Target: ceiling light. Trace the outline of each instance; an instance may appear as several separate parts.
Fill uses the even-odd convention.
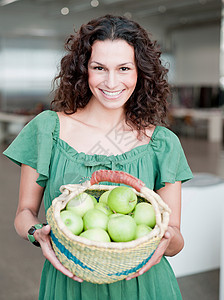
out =
[[[158,11],[161,13],[165,13],[167,9],[166,8],[166,7],[162,5],[158,7]]]
[[[131,19],[132,17],[132,13],[130,12],[125,12],[124,15],[124,17],[128,18],[126,19]]]
[[[91,3],[90,3],[92,7],[97,7],[99,5],[99,1],[97,0],[92,0]]]
[[[17,1],[19,0],[3,0],[0,2],[0,6],[4,6],[12,3]]]
[[[67,7],[63,7],[61,10],[61,14],[63,15],[67,15],[69,13],[69,9]]]

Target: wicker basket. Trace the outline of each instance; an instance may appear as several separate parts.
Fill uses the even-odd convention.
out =
[[[92,174],[91,179],[82,184],[73,184],[61,186],[60,190],[62,194],[53,200],[51,207],[47,210],[47,221],[51,228],[51,237],[52,245],[57,257],[62,264],[74,274],[86,281],[99,284],[108,283],[112,283],[124,279],[128,276],[136,272],[148,262],[158,245],[168,225],[170,210],[157,193],[147,188],[143,182],[129,174],[121,171],[99,170]],[[124,184],[133,188],[138,197],[138,202],[142,201],[149,202],[153,205],[156,215],[156,225],[150,233],[136,240],[128,242],[96,242],[88,240],[82,237],[73,235],[67,228],[62,221],[60,217],[60,211],[64,209],[69,200],[84,191],[95,196],[97,199],[104,191],[111,190],[117,185],[99,185],[98,183],[104,181]]]

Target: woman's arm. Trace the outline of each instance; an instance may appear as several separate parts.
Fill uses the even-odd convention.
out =
[[[159,263],[163,255],[173,256],[180,252],[184,245],[184,241],[182,236],[180,232],[181,205],[181,182],[178,181],[173,184],[167,182],[164,187],[157,191],[157,192],[168,206],[169,206],[172,212],[171,213],[168,228],[153,255],[149,261],[141,270],[134,274],[126,278],[127,281],[142,274],[149,270],[152,266]]]
[[[164,187],[157,191],[157,192],[168,206],[170,207],[171,211],[168,230],[167,230],[171,237],[169,244],[165,251],[164,255],[169,256],[173,256],[180,252],[182,249],[184,245],[184,241],[182,236],[180,232],[181,212],[181,182],[179,181],[173,184],[169,183],[166,183],[165,187]]]
[[[14,223],[16,231],[22,238],[27,239],[27,233],[30,227],[38,223],[39,223],[38,216],[39,211],[42,199],[44,189],[36,183],[36,181],[39,175],[34,169],[26,165],[22,165],[21,168],[20,189],[19,196],[19,202]]]
[[[36,181],[39,175],[36,170],[26,165],[22,165],[21,170],[20,190],[19,197],[19,202],[17,210],[14,225],[15,223],[15,228],[18,234],[25,239],[28,239],[27,234],[30,227],[41,222],[38,219],[38,215],[43,195],[44,189],[36,183]],[[36,230],[34,234],[34,238],[40,243],[43,254],[50,262],[54,267],[65,275],[77,281],[82,282],[83,280],[74,275],[59,262],[52,248],[49,234],[50,232],[50,226],[48,225],[40,229]]]

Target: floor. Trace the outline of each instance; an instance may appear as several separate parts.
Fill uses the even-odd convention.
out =
[[[0,155],[0,180],[1,202],[0,218],[1,222],[0,231],[1,240],[0,255],[0,266],[1,272],[0,291],[0,300],[33,300],[38,299],[38,290],[40,279],[41,270],[44,262],[40,249],[34,247],[29,243],[18,237],[13,226],[13,221],[17,204],[19,180],[19,167],[10,162],[2,155]],[[219,176],[224,179],[224,153],[222,144],[208,143],[206,140],[200,139],[185,138],[180,139],[193,172],[209,172]],[[218,300],[219,294],[219,270],[211,270],[209,272],[178,278],[178,282],[183,296],[183,300]],[[42,207],[40,214],[40,220],[44,220]],[[4,150],[5,146],[1,144],[0,148],[1,152]]]
[[[178,278],[177,279],[183,298],[183,300],[218,300],[219,298],[219,270],[212,270],[207,272],[206,272]]]

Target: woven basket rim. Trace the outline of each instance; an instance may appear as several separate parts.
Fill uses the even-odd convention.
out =
[[[135,240],[127,242],[98,242],[89,240],[83,237],[77,236],[72,233],[66,226],[63,222],[60,217],[60,211],[64,208],[71,198],[79,194],[88,190],[111,190],[117,187],[117,185],[106,185],[96,184],[92,185],[88,182],[85,182],[85,184],[72,184],[61,186],[60,191],[61,189],[62,194],[58,197],[54,199],[50,208],[53,207],[54,211],[54,216],[58,226],[59,230],[61,230],[66,237],[75,242],[83,244],[90,247],[97,247],[107,249],[123,249],[134,248],[145,243],[150,239],[155,238],[162,237],[168,225],[170,210],[168,206],[164,203],[160,196],[153,191],[144,186],[141,191],[142,192],[138,192],[133,188],[131,187],[136,194],[138,196],[142,197],[152,204],[156,212],[156,218],[158,222],[159,216],[157,216],[162,214],[163,218],[162,222],[159,221],[161,224],[156,224],[154,228],[151,232],[144,236]],[[156,197],[160,202],[158,206],[154,198],[152,197]]]

